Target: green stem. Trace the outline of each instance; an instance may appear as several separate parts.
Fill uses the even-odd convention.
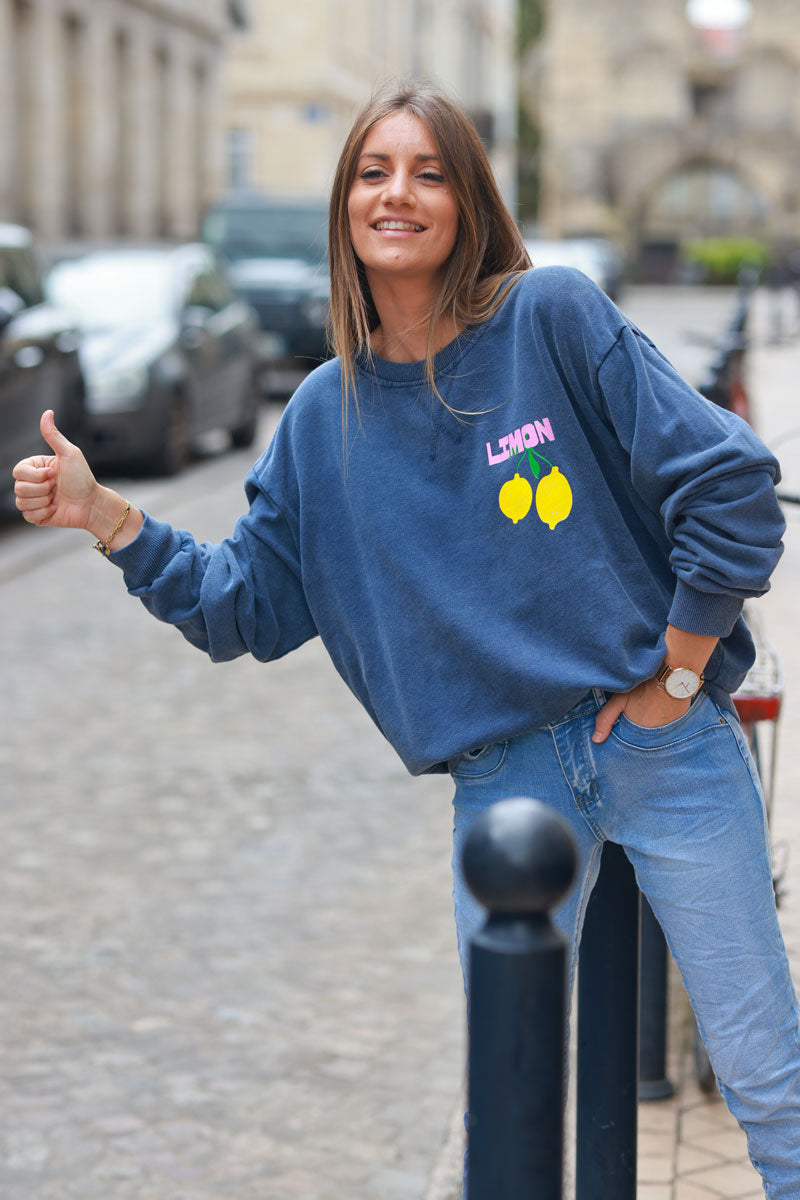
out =
[[[531,454],[545,463],[553,469],[554,465],[542,455],[528,447],[525,450],[521,451],[514,450],[511,454],[511,460],[515,459],[520,454]]]

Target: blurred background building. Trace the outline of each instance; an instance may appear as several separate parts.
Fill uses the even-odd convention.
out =
[[[646,278],[670,278],[686,238],[750,235],[776,248],[800,241],[800,14],[796,0],[731,0],[727,3],[677,0],[597,0],[545,0],[542,34],[526,55],[522,73],[524,105],[539,129],[539,228],[549,236],[604,234],[623,241]]]
[[[256,186],[266,191],[318,198],[328,193],[338,156],[354,114],[377,84],[392,75],[422,77],[443,85],[471,112],[486,143],[504,196],[513,206],[516,196],[516,113],[517,109],[516,0],[305,0],[291,5],[277,0],[251,0],[249,28],[233,35],[223,74],[223,121],[225,145],[225,182],[228,187]]]
[[[203,0],[0,0],[0,220],[27,224],[45,248],[102,241],[195,238],[210,203],[230,189],[256,188],[272,196],[325,200],[344,135],[359,104],[389,75],[420,76],[443,85],[471,112],[486,142],[504,196],[523,222],[543,237],[604,236],[620,243],[646,279],[672,279],[690,239],[747,236],[781,255],[800,245],[800,13],[797,0],[525,0]]]
[[[44,245],[69,241],[194,237],[209,201],[226,188],[247,186],[282,195],[325,197],[344,136],[355,112],[376,84],[394,73],[430,77],[449,88],[472,112],[485,138],[506,197],[513,205],[516,185],[516,107],[515,0],[306,0],[290,5],[275,0],[59,0],[0,0],[0,219],[28,225]]]
[[[68,238],[186,236],[195,233],[203,204],[216,186],[218,143],[218,83],[220,63],[230,29],[241,16],[233,0],[74,0],[0,0],[0,219],[28,224],[44,242]]]

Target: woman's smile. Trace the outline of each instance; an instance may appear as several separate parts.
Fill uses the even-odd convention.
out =
[[[374,223],[373,228],[378,232],[401,233],[420,233],[424,231],[424,226],[390,219],[388,220],[380,220]]]

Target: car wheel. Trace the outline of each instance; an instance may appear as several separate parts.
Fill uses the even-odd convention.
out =
[[[236,448],[249,448],[253,443],[256,436],[258,420],[259,397],[256,379],[248,380],[246,395],[243,400],[241,422],[230,431],[232,445]]]
[[[186,465],[190,456],[191,442],[188,405],[184,395],[177,393],[172,398],[166,412],[159,445],[155,449],[151,461],[154,472],[161,475],[173,475],[179,473]]]

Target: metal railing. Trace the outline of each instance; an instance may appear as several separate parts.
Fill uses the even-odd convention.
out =
[[[751,300],[759,279],[757,273],[749,272],[741,276],[737,302],[730,320],[719,339],[714,342],[714,355],[705,375],[698,384],[698,391],[719,406],[734,412],[746,420],[750,420],[750,406],[745,374],[746,356],[748,345],[748,327]]]

